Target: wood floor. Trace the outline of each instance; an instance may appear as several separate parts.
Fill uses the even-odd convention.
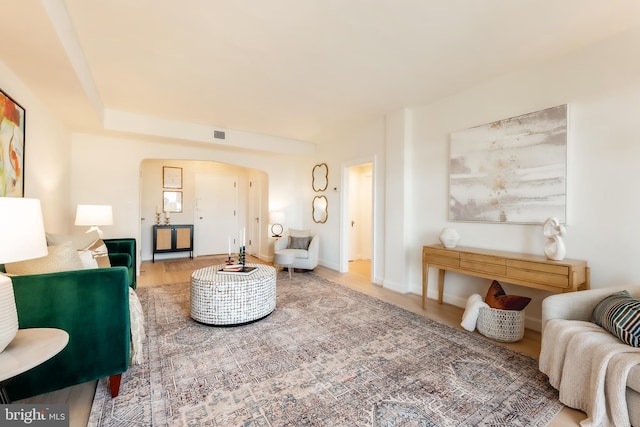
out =
[[[357,260],[349,263],[349,273],[340,273],[320,266],[315,269],[315,273],[327,279],[380,299],[418,314],[458,328],[462,317],[463,309],[446,304],[439,305],[435,300],[428,300],[426,310],[421,309],[421,296],[410,294],[400,294],[372,284],[370,278],[370,262]],[[70,427],[83,427],[87,425],[88,419],[97,381],[92,381],[87,383],[22,400],[14,403],[29,403],[68,404],[70,409]],[[155,263],[143,262],[141,268],[141,273],[138,279],[138,287],[143,287],[180,282],[190,281],[191,270],[165,272],[162,260]],[[526,329],[524,338],[516,343],[500,344],[520,352],[537,358],[540,350],[540,333]],[[566,407],[551,423],[550,427],[579,426],[580,421],[586,417],[583,413]],[[254,258],[249,258],[249,262],[260,262]],[[293,274],[306,274],[303,272],[296,272]]]

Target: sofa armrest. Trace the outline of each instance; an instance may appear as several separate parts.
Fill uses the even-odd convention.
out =
[[[542,302],[542,307],[541,330],[543,334],[547,320],[558,319],[590,321],[594,307],[605,297],[621,290],[627,290],[634,296],[640,296],[640,286],[631,286],[621,287],[617,287],[601,288],[575,292],[556,294],[546,297]]]
[[[317,234],[313,236],[308,247],[308,258],[312,258],[317,259],[319,254],[319,239],[320,239],[318,234]]]
[[[69,343],[60,353],[41,365],[14,378],[7,387],[11,399],[15,400],[124,372],[129,367],[130,349],[129,283],[127,269],[123,267],[111,267],[12,277],[17,311],[20,328],[52,327],[62,329],[69,333]]]
[[[125,253],[108,253],[110,263],[112,267],[117,266],[132,268],[132,260],[130,255]]]
[[[136,240],[133,238],[118,238],[116,239],[103,239],[104,242],[109,252],[118,253],[126,253],[130,255],[134,260],[136,256]]]
[[[103,239],[108,251],[110,260],[112,265],[129,267],[129,274],[130,286],[135,290],[137,286],[137,250],[136,239],[132,238],[116,238],[114,239]],[[126,254],[130,257],[128,263],[124,264],[123,260],[115,259],[111,256],[116,254]]]

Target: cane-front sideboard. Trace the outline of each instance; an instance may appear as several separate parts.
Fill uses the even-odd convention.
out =
[[[556,261],[549,260],[545,257],[536,255],[465,247],[459,247],[448,249],[441,245],[423,246],[422,255],[423,268],[422,273],[422,307],[426,309],[426,301],[428,285],[428,273],[429,267],[437,268],[439,272],[438,279],[438,303],[442,303],[445,275],[445,271],[452,271],[467,275],[497,280],[516,285],[559,293],[590,289],[590,272],[586,261],[567,259]]]
[[[190,258],[193,258],[194,242],[194,225],[153,225],[153,241],[152,262],[155,262],[155,253],[190,252]]]

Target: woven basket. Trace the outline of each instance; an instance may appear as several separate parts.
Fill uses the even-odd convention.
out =
[[[504,310],[485,307],[481,307],[477,323],[477,328],[480,333],[485,336],[492,339],[503,342],[514,342],[520,340],[524,335],[524,327],[525,319],[524,310]]]

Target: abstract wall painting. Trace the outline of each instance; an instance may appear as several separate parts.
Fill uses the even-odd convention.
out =
[[[0,89],[0,197],[24,197],[24,148],[25,126],[25,110],[10,97]]]
[[[554,107],[452,133],[450,146],[449,221],[468,221],[529,224],[542,224],[548,217],[557,217],[563,224],[566,220],[567,104]]]

